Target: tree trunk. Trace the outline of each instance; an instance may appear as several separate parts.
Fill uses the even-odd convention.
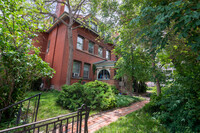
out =
[[[161,89],[160,85],[159,80],[156,76],[155,67],[155,58],[152,53],[151,56],[153,61],[152,64],[152,68],[154,69],[153,76],[155,78],[156,82],[157,91],[157,95],[158,97],[161,93]]]
[[[69,26],[68,29],[68,35],[69,49],[68,63],[67,72],[66,84],[69,85],[70,85],[71,79],[72,68],[73,60],[73,43],[72,30],[72,26]]]
[[[133,76],[133,80],[135,92],[137,94],[139,94],[139,86],[137,81]]]

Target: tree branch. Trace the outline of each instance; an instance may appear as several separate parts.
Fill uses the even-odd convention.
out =
[[[80,7],[81,9],[81,7],[85,1],[86,0],[82,0],[84,1],[81,1],[74,11],[72,18],[74,18],[76,14],[79,9]]]
[[[74,30],[82,26],[83,25],[79,25],[73,28],[71,29]]]
[[[50,13],[40,12],[42,14],[46,14],[51,16],[61,21],[64,25],[68,27],[69,25],[69,24],[65,22],[62,18],[56,16],[58,15]]]

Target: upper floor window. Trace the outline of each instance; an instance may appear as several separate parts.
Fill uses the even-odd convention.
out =
[[[73,65],[72,77],[77,78],[81,75],[80,74],[81,62],[75,61],[74,60]]]
[[[90,41],[89,44],[88,49],[89,53],[92,53],[93,55],[94,51],[94,43]]]
[[[84,41],[83,37],[79,36],[78,35],[77,42],[77,49],[83,50],[83,39]]]
[[[49,51],[50,45],[50,39],[48,42],[46,53],[50,52]]]
[[[110,60],[111,59],[111,55],[109,50],[106,50],[106,59]]]
[[[88,22],[89,26],[94,30],[97,31],[98,29],[97,30],[97,25],[96,24],[92,22]]]
[[[83,78],[89,78],[90,69],[90,65],[88,64],[84,64],[84,67]]]
[[[100,45],[98,48],[98,55],[101,57],[103,57],[103,49]]]

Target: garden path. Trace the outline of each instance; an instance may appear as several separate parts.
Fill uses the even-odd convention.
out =
[[[117,120],[119,117],[124,116],[141,108],[147,103],[149,102],[149,99],[146,99],[146,100],[134,103],[131,105],[130,106],[117,109],[109,111],[103,112],[100,113],[93,116],[90,116],[88,120],[88,132],[91,133],[92,133],[98,130],[103,127],[108,125],[113,122]]]

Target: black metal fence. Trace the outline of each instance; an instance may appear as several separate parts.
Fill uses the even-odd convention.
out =
[[[36,122],[15,127],[3,130],[0,130],[0,133],[39,133],[78,133],[85,132],[83,133],[88,133],[88,126],[87,124],[89,116],[89,109],[86,105],[82,105],[81,108],[79,108],[77,112],[69,113],[71,114],[62,115],[44,120],[43,120]]]
[[[37,117],[39,105],[40,97],[41,93],[40,93],[18,102],[2,109],[0,109],[0,123],[4,123],[4,126],[0,125],[0,129],[4,128],[8,128],[14,126],[16,126],[33,122],[35,122],[37,121]]]

